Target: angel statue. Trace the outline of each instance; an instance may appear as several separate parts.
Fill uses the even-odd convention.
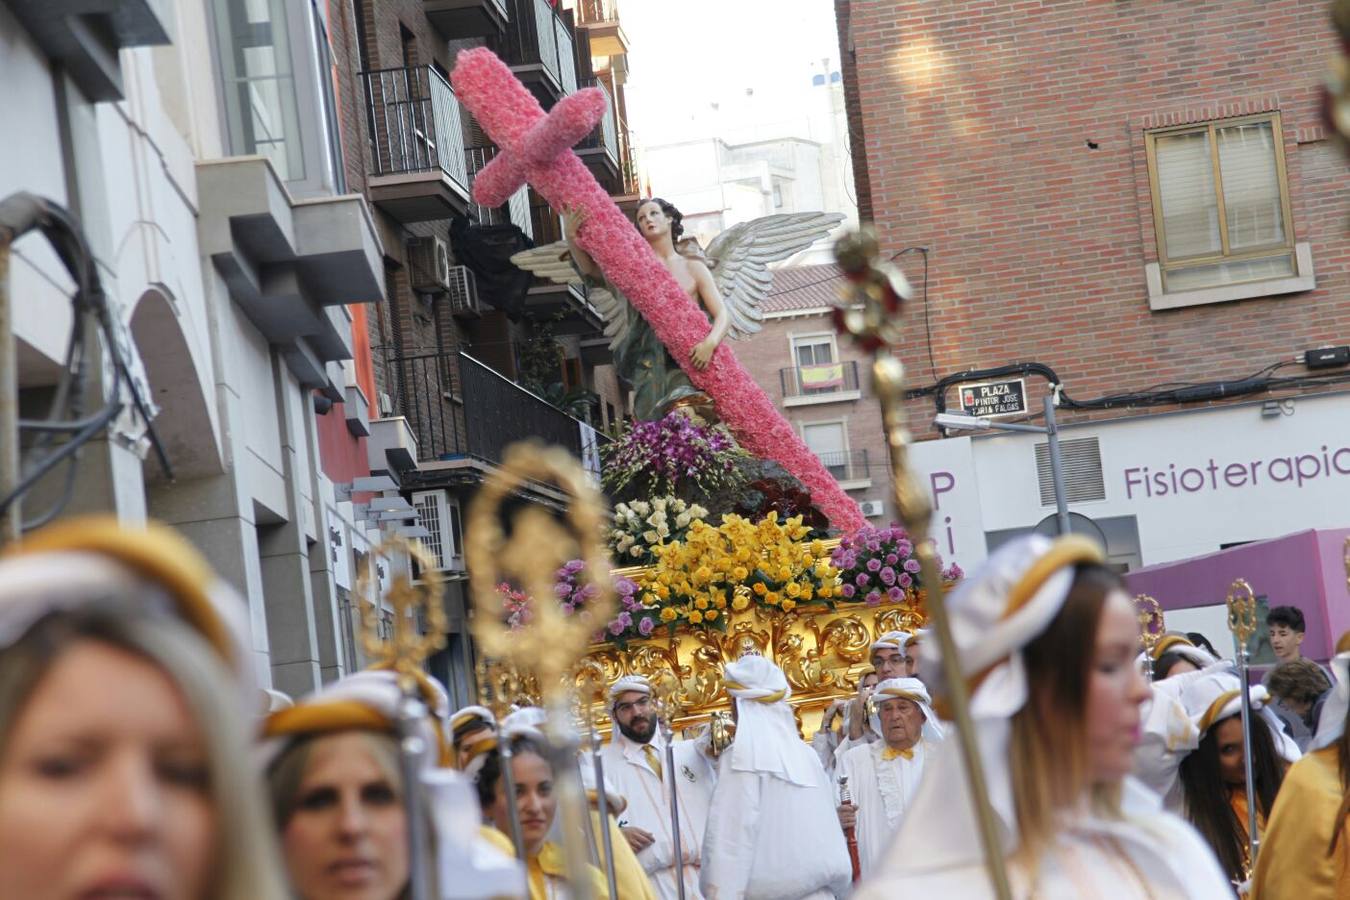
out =
[[[760,306],[773,281],[767,264],[788,258],[824,236],[844,218],[839,214],[809,213],[771,215],[733,226],[714,239],[705,253],[695,238],[683,238],[682,214],[670,203],[657,197],[640,202],[636,212],[636,226],[678,283],[710,319],[708,335],[691,350],[689,363],[700,371],[708,365],[717,347],[728,335],[741,340],[761,330],[763,315]],[[564,212],[564,240],[513,255],[512,263],[536,275],[564,284],[584,283],[588,297],[603,317],[617,372],[634,390],[634,415],[640,420],[657,420],[682,406],[713,422],[711,399],[696,388],[642,316],[607,278],[592,258],[576,244],[576,236],[586,223],[586,213],[579,209]]]

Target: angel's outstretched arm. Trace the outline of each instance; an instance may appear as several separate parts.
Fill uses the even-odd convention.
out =
[[[565,212],[562,217],[564,237],[569,251],[578,270],[581,274],[589,278],[601,278],[603,273],[591,257],[576,244],[576,237],[580,229],[586,220],[587,214],[584,208],[579,207]]]
[[[692,260],[688,263],[696,285],[698,296],[704,308],[712,319],[712,325],[706,337],[692,349],[690,357],[695,368],[702,370],[707,366],[718,346],[726,336],[731,324],[731,316],[712,275],[707,266],[701,262]]]

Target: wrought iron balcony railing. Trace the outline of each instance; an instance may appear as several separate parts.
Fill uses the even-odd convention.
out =
[[[376,70],[362,73],[366,93],[368,122],[372,152],[370,188],[373,199],[403,221],[423,221],[436,218],[448,218],[451,212],[462,212],[468,198],[469,186],[463,130],[464,111],[447,80],[431,66]]]
[[[374,149],[372,165],[374,175],[401,174],[438,169],[467,191],[468,185],[464,148],[461,106],[448,81],[431,66],[377,70],[364,73]]]
[[[577,87],[577,77],[573,33],[564,18],[545,0],[509,0],[510,21],[502,38],[499,54],[528,83],[532,80],[521,69],[542,69],[550,83],[546,92],[555,99],[562,94],[574,93]]]
[[[373,351],[376,364],[383,367],[391,414],[405,416],[417,437],[419,461],[472,457],[488,461],[499,461],[506,446],[529,437],[565,447],[575,455],[582,455],[582,423],[466,353],[399,354],[394,347],[375,347]]]
[[[527,236],[533,237],[533,232],[530,209],[529,188],[523,185],[509,199],[507,203],[500,207],[484,207],[470,200],[470,213],[482,225],[496,225],[513,224],[520,228]],[[471,186],[476,176],[499,151],[495,145],[478,146],[466,149],[467,169]]]
[[[784,398],[821,397],[859,390],[857,361],[847,361],[806,366],[783,367],[779,370],[781,387]]]
[[[868,452],[864,450],[823,452],[816,454],[822,463],[835,479],[840,482],[862,481],[871,479]]]
[[[620,161],[620,152],[616,113],[614,107],[614,100],[600,79],[590,78],[585,86],[600,89],[606,96],[605,114],[595,130],[577,145],[578,152],[584,155],[587,150],[603,149],[608,155],[612,165],[617,172]]]

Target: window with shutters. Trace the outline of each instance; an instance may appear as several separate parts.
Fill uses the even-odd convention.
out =
[[[1181,294],[1236,285],[1286,281],[1306,275],[1295,244],[1279,113],[1219,120],[1191,126],[1154,130],[1146,134],[1146,147],[1162,294]],[[1259,296],[1247,289],[1241,296]],[[1210,299],[1235,299],[1239,297],[1217,296]]]

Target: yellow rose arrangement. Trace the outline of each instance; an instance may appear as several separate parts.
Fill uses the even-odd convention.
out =
[[[724,515],[719,526],[695,519],[683,539],[653,547],[654,564],[639,580],[639,600],[644,607],[659,608],[658,618],[673,630],[682,623],[698,627],[725,628],[728,610],[742,612],[753,604],[789,612],[803,604],[832,604],[839,596],[839,573],[821,542],[805,540],[812,530],[797,516],[780,521],[776,512],[771,512],[757,523],[735,514]]]

